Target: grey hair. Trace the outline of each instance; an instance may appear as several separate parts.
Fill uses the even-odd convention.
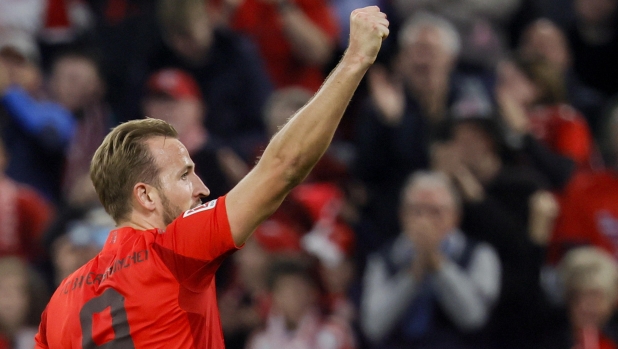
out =
[[[598,288],[603,290],[614,302],[618,295],[618,266],[612,255],[599,248],[591,246],[577,247],[568,252],[558,266],[564,287],[564,291],[568,294],[574,291],[578,291],[589,288]]]
[[[402,200],[408,192],[414,188],[430,189],[437,188],[443,188],[450,194],[454,206],[456,210],[460,211],[462,207],[462,200],[460,194],[453,184],[450,178],[444,173],[436,171],[426,171],[417,171],[411,174],[406,181],[402,193]]]
[[[421,30],[428,27],[436,28],[440,31],[444,48],[454,56],[458,56],[461,50],[461,38],[456,28],[450,21],[443,17],[427,12],[418,12],[407,19],[402,26],[398,40],[399,47],[403,47],[410,44],[415,41]]]

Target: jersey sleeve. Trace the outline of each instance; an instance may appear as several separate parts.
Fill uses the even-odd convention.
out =
[[[158,235],[155,243],[159,253],[165,263],[180,283],[197,288],[204,286],[210,279],[225,257],[238,249],[233,240],[227,214],[224,196],[186,211],[170,224],[165,231]]]
[[[46,349],[50,347],[48,347],[46,331],[47,323],[47,309],[45,309],[42,314],[41,317],[41,322],[39,326],[39,330],[35,336],[35,349]]]

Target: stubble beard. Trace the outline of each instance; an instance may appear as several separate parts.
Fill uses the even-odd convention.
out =
[[[164,224],[167,226],[173,222],[184,210],[177,206],[172,204],[165,194],[161,193],[161,198],[163,209],[163,216]]]

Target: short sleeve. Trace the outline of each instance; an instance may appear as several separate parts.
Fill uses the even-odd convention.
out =
[[[227,214],[224,196],[186,211],[170,224],[165,231],[157,235],[154,248],[180,283],[198,284],[204,286],[209,280],[208,276],[212,276],[225,257],[238,249],[233,240]]]
[[[39,326],[39,330],[37,334],[35,336],[35,349],[47,349],[48,347],[46,332],[47,322],[47,309],[45,309],[42,314],[41,318],[41,322]]]

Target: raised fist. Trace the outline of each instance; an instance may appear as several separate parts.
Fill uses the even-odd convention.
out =
[[[354,10],[351,14],[350,21],[350,42],[346,54],[358,57],[363,63],[372,64],[375,60],[380,49],[382,42],[389,34],[389,23],[386,18],[386,14],[382,13],[376,5]]]

